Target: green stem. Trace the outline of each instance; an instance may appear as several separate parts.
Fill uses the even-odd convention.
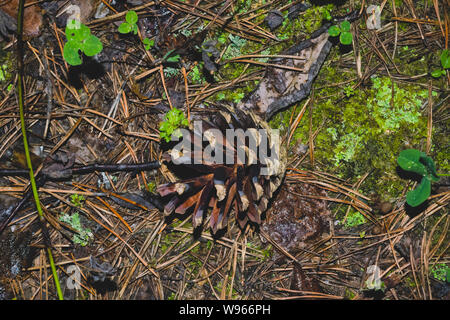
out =
[[[437,173],[438,176],[450,176],[450,173],[444,174],[446,173]]]
[[[18,18],[17,27],[18,39],[17,43],[18,57],[18,83],[17,87],[19,108],[21,127],[25,154],[27,165],[29,169],[30,181],[37,211],[38,211],[39,219],[43,227],[45,221],[39,198],[30,155],[27,138],[24,114],[23,70],[23,43],[22,39],[23,29],[23,22],[24,4],[25,0],[20,0],[19,3],[18,13],[17,20]],[[50,247],[47,247],[47,252],[59,299],[63,301],[63,295],[61,289],[52,254]]]

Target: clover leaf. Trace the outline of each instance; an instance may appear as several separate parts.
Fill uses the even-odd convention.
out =
[[[66,62],[73,66],[81,65],[82,61],[80,57],[79,52],[80,47],[79,46],[76,42],[72,41],[68,41],[64,46],[63,51],[63,56]]]
[[[86,26],[84,24],[80,23],[75,20],[71,20],[67,25],[65,30],[67,42],[64,46],[63,51],[63,57],[69,64],[74,66],[81,65],[82,61],[79,51],[83,52],[87,56],[93,56],[101,52],[103,48],[101,41],[95,36],[91,34],[91,30]]]
[[[431,192],[431,184],[430,180],[425,177],[423,177],[419,185],[414,189],[408,192],[406,198],[407,203],[412,207],[416,207],[425,201],[429,196]]]
[[[329,34],[334,37],[338,36],[339,35],[341,31],[339,27],[335,25],[331,26],[328,30]]]
[[[138,16],[136,12],[132,10],[131,10],[129,11],[128,11],[125,17],[126,21],[121,24],[118,29],[119,33],[126,34],[131,32],[132,30],[134,34],[137,34],[138,30],[137,24],[136,24],[138,20]]]
[[[441,66],[443,68],[434,70],[431,74],[433,77],[438,78],[446,74],[446,69],[449,69],[450,67],[450,54],[448,49],[446,49],[442,51],[440,58]]]
[[[350,22],[346,20],[345,20],[341,22],[339,26],[334,25],[329,28],[328,31],[329,35],[333,37],[339,36],[340,42],[345,45],[348,45],[352,43],[352,37],[353,39],[351,32],[350,33],[351,26]]]
[[[450,68],[450,56],[449,49],[445,49],[441,54],[440,58],[443,69],[446,69]]]
[[[422,177],[420,184],[414,190],[407,192],[406,202],[412,207],[416,207],[425,201],[431,195],[431,182],[435,182],[439,180],[434,162],[432,159],[423,152],[415,149],[406,149],[401,152],[397,160],[398,165],[404,170],[418,174]]]

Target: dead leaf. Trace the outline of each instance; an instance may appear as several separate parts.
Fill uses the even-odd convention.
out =
[[[31,37],[39,36],[43,18],[42,15],[42,11],[40,7],[36,4],[26,7],[24,13],[24,35]],[[14,24],[17,20],[18,8],[19,0],[10,0],[8,1],[2,1],[0,5],[0,9],[5,13],[14,19]],[[26,0],[24,4],[35,2],[34,0]]]

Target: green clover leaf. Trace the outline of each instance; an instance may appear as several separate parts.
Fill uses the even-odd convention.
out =
[[[450,54],[448,49],[446,49],[442,51],[440,58],[443,69],[446,69],[450,68]]]
[[[339,35],[340,33],[341,32],[339,27],[334,25],[332,26],[328,29],[328,34],[329,32],[330,36],[334,37]]]
[[[127,34],[127,33],[131,32],[132,28],[132,27],[128,22],[124,22],[119,26],[118,31],[123,34]]]
[[[101,42],[96,36],[90,35],[84,42],[81,48],[81,49],[86,55],[87,56],[93,56],[101,52],[103,48],[103,46]]]
[[[421,175],[424,176],[427,174],[427,170],[425,166],[419,161],[422,156],[426,156],[424,153],[418,150],[414,149],[408,149],[401,151],[401,152],[397,160],[397,161],[399,165],[403,170],[413,172]]]
[[[345,20],[341,22],[340,27],[341,31],[344,32],[349,32],[351,27],[351,25],[349,21]]]
[[[136,12],[132,10],[131,10],[127,12],[125,19],[130,25],[136,24],[138,20],[138,16]]]
[[[345,31],[340,34],[340,42],[345,45],[350,45],[352,42],[352,34],[349,32]]]
[[[75,41],[68,41],[64,46],[63,52],[63,56],[64,58],[67,62],[68,63],[73,66],[81,65],[82,63],[79,52],[80,48],[79,43]]]
[[[425,201],[430,196],[431,192],[431,184],[430,180],[426,177],[423,177],[420,184],[413,190],[408,192],[406,198],[407,203],[412,207],[415,207],[419,205]]]
[[[407,203],[412,207],[416,207],[425,201],[431,195],[431,181],[435,182],[439,180],[434,162],[432,159],[423,152],[415,149],[406,149],[401,152],[397,160],[398,164],[403,170],[416,173],[422,176],[422,179],[419,185],[413,190],[408,192],[406,198]]]

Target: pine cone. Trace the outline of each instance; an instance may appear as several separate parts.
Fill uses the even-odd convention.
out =
[[[286,166],[286,149],[280,145],[279,136],[270,129],[266,122],[250,111],[244,111],[228,106],[221,106],[213,109],[193,111],[190,129],[183,135],[183,142],[191,149],[187,151],[180,147],[181,143],[165,152],[163,158],[174,172],[192,176],[177,182],[160,185],[156,191],[167,200],[164,210],[166,216],[173,214],[192,214],[193,228],[201,226],[206,214],[210,211],[209,225],[213,234],[227,226],[230,214],[234,214],[240,228],[244,229],[247,224],[260,225],[261,215],[267,208],[269,201],[283,180]]]

